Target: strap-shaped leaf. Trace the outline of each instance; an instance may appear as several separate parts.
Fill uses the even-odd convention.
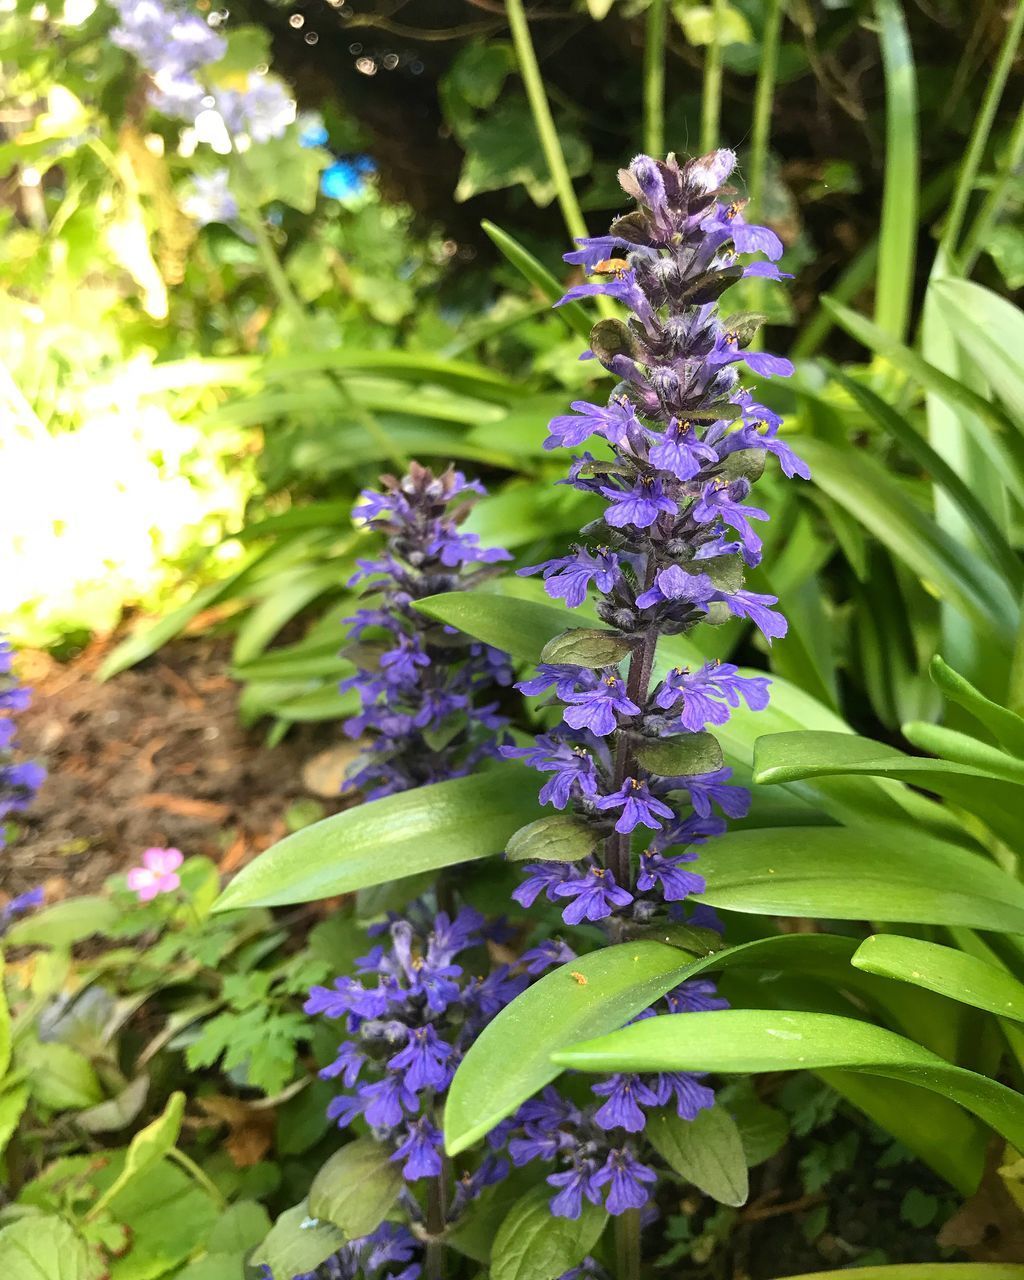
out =
[[[877,934],[865,940],[852,958],[852,964],[865,972],[906,982],[1001,1016],[1024,1022],[1024,985],[1005,970],[980,958],[947,946],[899,935]]]
[[[713,906],[750,914],[959,925],[1024,934],[1024,888],[993,863],[949,842],[919,833],[909,840],[906,828],[878,825],[861,828],[781,828],[731,832],[717,839],[698,864],[707,886],[702,899]]]
[[[1024,1140],[1024,1097],[990,1079],[954,1065],[909,1040],[874,1024],[825,1013],[733,1009],[721,1011],[668,1015],[647,1019],[607,1035],[554,1052],[553,1059],[559,1067],[598,1073],[622,1071],[705,1071],[728,1073],[844,1068],[919,1085],[950,1097],[980,1117],[1018,1149]]]
[[[766,735],[756,742],[754,757],[754,780],[759,783],[785,784],[804,779],[835,776],[871,776],[915,784],[934,792],[979,815],[1002,838],[1014,846],[1020,839],[1021,785],[976,766],[908,755],[887,745],[854,735],[822,731],[800,731]]]
[[[935,654],[930,665],[930,675],[946,698],[962,706],[990,731],[1004,749],[1019,757],[1024,757],[1024,718],[988,698],[951,667],[939,656]]]
[[[551,1055],[585,1036],[594,1036],[621,1026],[674,986],[700,972],[746,966],[797,967],[804,973],[817,959],[849,961],[851,940],[825,935],[793,935],[758,940],[691,961],[677,948],[653,940],[619,944],[590,953],[546,975],[502,1010],[470,1047],[450,1087],[444,1118],[446,1145],[451,1156],[465,1150],[561,1073]]]
[[[930,1263],[856,1267],[857,1280],[1024,1280],[1024,1265],[1005,1263]],[[832,1270],[787,1277],[783,1280],[835,1280],[836,1272]]]
[[[243,869],[223,893],[213,909],[219,911],[255,906],[276,906],[315,900],[501,853],[512,833],[539,815],[536,774],[518,764],[502,762],[479,775],[437,783],[370,802],[305,827],[277,843]]]

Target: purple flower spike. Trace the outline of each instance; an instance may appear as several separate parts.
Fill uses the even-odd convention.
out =
[[[663,825],[658,819],[675,817],[672,808],[652,794],[646,782],[633,778],[627,778],[620,789],[610,795],[596,797],[595,804],[600,810],[621,810],[620,815],[615,825],[615,830],[623,834],[631,833],[639,824],[657,831]]]
[[[574,899],[563,911],[563,920],[573,926],[580,923],[585,919],[595,923],[611,915],[616,907],[627,906],[633,899],[629,892],[617,885],[611,872],[600,867],[592,867],[584,876],[564,880],[553,888],[554,897],[570,897]]]
[[[614,1216],[632,1209],[644,1208],[652,1194],[646,1188],[657,1181],[657,1174],[653,1169],[637,1160],[628,1147],[610,1151],[605,1164],[596,1176],[595,1180],[599,1186],[608,1185],[606,1204],[607,1211]]]
[[[575,729],[586,729],[598,737],[605,737],[616,729],[618,723],[616,716],[630,717],[640,714],[640,709],[628,696],[625,683],[617,673],[603,675],[596,687],[562,696],[569,705],[564,714],[565,722]]]

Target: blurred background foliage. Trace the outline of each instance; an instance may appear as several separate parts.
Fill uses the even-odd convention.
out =
[[[893,738],[903,721],[936,719],[941,707],[927,665],[937,649],[992,697],[1021,706],[1019,512],[1024,499],[1024,322],[1009,296],[1024,283],[1020,7],[997,0],[786,0],[547,0],[524,8],[519,0],[314,0],[198,7],[229,44],[213,83],[279,76],[296,100],[295,118],[274,137],[226,149],[149,106],[145,69],[109,37],[118,13],[103,0],[1,0],[0,164],[5,262],[0,275],[0,459],[7,495],[0,509],[0,614],[17,639],[65,652],[141,610],[106,673],[140,661],[181,630],[229,631],[247,720],[270,716],[275,738],[294,722],[343,714],[339,625],[361,537],[348,516],[355,491],[409,458],[456,464],[486,479],[493,495],[473,512],[473,527],[529,564],[581,524],[580,495],[551,486],[559,468],[541,450],[545,421],[575,396],[598,397],[594,364],[578,362],[590,319],[580,307],[552,313],[571,233],[602,230],[620,206],[615,170],[635,152],[736,147],[753,211],[780,231],[793,286],[770,319],[769,345],[798,359],[798,377],[770,395],[813,466],[815,485],[774,489],[770,589],[787,601],[792,636],[770,656],[772,667],[862,731]],[[226,166],[235,212],[211,218],[210,198]],[[728,630],[714,654],[752,656],[752,639]],[[757,280],[731,289],[732,311],[759,306]]]

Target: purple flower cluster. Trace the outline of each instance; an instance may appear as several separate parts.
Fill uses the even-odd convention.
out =
[[[350,1241],[313,1271],[287,1278],[274,1276],[267,1265],[262,1268],[262,1280],[417,1280],[423,1269],[418,1260],[423,1248],[405,1227],[385,1221],[370,1235]]]
[[[561,302],[602,294],[627,304],[630,321],[603,320],[593,328],[589,353],[620,379],[605,406],[579,401],[550,423],[546,447],[578,446],[597,436],[608,447],[600,458],[588,452],[574,458],[566,483],[605,499],[605,513],[583,531],[596,541],[519,572],[542,575],[547,593],[575,609],[595,589],[599,617],[628,655],[628,667],[545,664],[517,687],[530,696],[551,692],[562,703],[562,723],[528,748],[503,748],[548,775],[541,801],[572,812],[603,841],[603,856],[572,862],[530,864],[515,897],[527,907],[543,892],[570,925],[614,916],[646,922],[663,903],[679,919],[683,900],[704,888],[702,878],[685,867],[696,858],[687,848],[724,831],[726,818],[745,815],[750,797],[735,786],[706,730],[723,724],[742,702],[755,711],[768,705],[768,679],[743,676],[731,662],[670,670],[652,685],[658,639],[735,616],[752,621],[769,643],[787,632],[774,597],[745,589],[743,571],[760,563],[763,548],[757,528],[769,515],[747,500],[770,452],[788,476],[809,476],[806,466],[778,435],[781,420],[740,383],[740,365],[763,377],[786,376],[793,366],[779,357],[747,349],[763,317],[743,313],[722,319],[716,302],[726,288],[744,276],[783,278],[774,264],[783,247],[772,231],[746,223],[725,182],[736,163],[732,151],[720,150],[683,164],[638,156],[619,178],[638,208],[615,221],[608,236],[584,239],[566,258],[600,279],[570,289]],[[636,829],[654,832],[634,868],[631,846]],[[737,257],[756,251],[770,260],[742,266]]]
[[[414,907],[406,918],[395,918],[375,931],[387,937],[357,962],[358,977],[338,978],[332,987],[313,987],[305,1011],[345,1021],[346,1034],[334,1062],[320,1073],[324,1079],[339,1079],[346,1090],[331,1103],[328,1114],[343,1129],[361,1116],[378,1140],[390,1147],[408,1183],[441,1175],[443,1168],[439,1105],[465,1052],[489,1020],[525,987],[526,979],[501,966],[480,977],[455,960],[484,944],[484,917],[465,907],[453,919],[443,912],[432,917]],[[485,1187],[506,1175],[507,1163],[495,1155],[487,1155],[477,1170],[459,1181],[447,1213],[452,1221]],[[413,1200],[408,1207],[415,1214],[418,1208]]]
[[[650,1113],[670,1106],[682,1120],[693,1120],[700,1111],[715,1105],[715,1095],[698,1074],[681,1072],[648,1073],[616,1073],[590,1086],[599,1101],[583,1107],[561,1095],[554,1086],[547,1086],[540,1095],[523,1104],[514,1119],[508,1150],[513,1163],[518,1167],[539,1159],[557,1164],[546,1181],[557,1190],[549,1205],[556,1216],[578,1218],[584,1200],[603,1205],[614,1216],[631,1209],[644,1209],[650,1202],[658,1175],[646,1161],[643,1135]],[[662,997],[668,1013],[682,1013],[725,1008],[728,1002],[717,996],[713,983],[698,979],[683,983]],[[563,943],[546,944],[523,957],[534,973],[552,964],[570,962],[574,953]],[[649,1008],[640,1018],[655,1016],[659,1009]]]
[[[356,662],[357,674],[341,683],[341,690],[358,689],[362,711],[344,724],[352,738],[369,735],[373,743],[351,779],[372,798],[467,774],[481,758],[497,753],[496,736],[505,724],[492,698],[498,686],[511,684],[512,674],[508,656],[486,645],[466,642],[454,629],[440,626],[413,608],[413,603],[434,594],[472,586],[487,570],[481,567],[511,558],[504,549],[480,547],[478,536],[458,529],[471,509],[471,498],[486,491],[452,468],[439,476],[413,462],[405,478],[382,477],[383,491],[364,491],[353,513],[388,536],[381,556],[361,560],[351,583],[367,581],[363,595],[377,597],[373,607],[361,608],[348,619],[351,645],[344,652]]]
[[[228,134],[237,137],[243,135],[258,143],[281,137],[295,118],[295,104],[285,86],[278,80],[251,73],[242,89],[230,88],[217,89],[204,82],[203,69],[222,60],[227,51],[227,42],[196,13],[183,5],[165,4],[158,0],[111,0],[120,18],[109,34],[112,42],[133,55],[151,76],[150,103],[163,114],[193,124],[203,111],[217,111]]]
[[[0,851],[6,846],[5,825],[8,815],[26,810],[45,779],[45,771],[36,761],[15,762],[12,754],[15,743],[16,727],[11,715],[26,708],[30,700],[30,691],[19,683],[12,670],[13,653],[9,642],[0,637]]]

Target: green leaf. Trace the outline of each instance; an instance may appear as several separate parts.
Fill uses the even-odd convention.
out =
[[[252,1266],[266,1265],[270,1270],[275,1280],[288,1280],[295,1275],[312,1271],[334,1253],[338,1251],[346,1241],[345,1235],[332,1224],[319,1222],[310,1216],[306,1202],[302,1202],[281,1214],[271,1231],[251,1259]]]
[[[142,1074],[131,1081],[113,1098],[81,1112],[76,1117],[76,1124],[92,1134],[124,1129],[136,1119],[145,1104],[150,1085],[149,1076]]]
[[[7,938],[10,945],[43,945],[59,948],[67,947],[96,934],[102,935],[120,916],[120,911],[111,899],[97,896],[66,899],[20,920],[8,931]]]
[[[4,1280],[100,1280],[106,1273],[106,1268],[65,1220],[54,1214],[35,1215],[12,1223],[0,1231],[0,1256],[4,1263]]]
[[[1010,301],[971,281],[947,278],[934,280],[929,287],[934,290],[944,309],[957,342],[964,347],[1000,400],[1024,430],[1024,313]]]
[[[230,1254],[243,1253],[264,1240],[271,1228],[271,1222],[265,1206],[253,1200],[243,1200],[229,1206],[222,1214],[207,1237],[206,1246],[211,1254],[221,1253]]]
[[[28,1084],[21,1084],[8,1089],[0,1095],[0,1157],[2,1157],[8,1143],[15,1132],[26,1107],[30,1094]]]
[[[4,982],[5,964],[4,954],[0,950],[0,1082],[6,1076],[11,1060],[12,1042],[10,1010],[7,1000]]]
[[[1001,1263],[928,1263],[855,1267],[857,1280],[1024,1280],[1024,1265]],[[782,1280],[835,1280],[836,1270],[786,1277]]]
[[[799,779],[838,775],[867,775],[912,783],[936,793],[978,814],[1004,839],[1013,846],[1019,839],[1020,790],[1017,784],[986,770],[968,765],[907,755],[887,745],[853,735],[813,731],[769,735],[758,740],[755,749],[754,779],[760,783],[787,783]]]
[[[453,198],[461,203],[479,194],[522,184],[538,206],[545,207],[554,199],[556,192],[526,100],[518,95],[507,94],[492,109],[461,130],[464,160]],[[590,168],[591,152],[584,138],[574,130],[560,129],[558,136],[570,176],[580,176]]]
[[[638,744],[635,752],[638,760],[646,769],[666,777],[692,776],[712,772],[722,767],[724,760],[722,749],[717,739],[710,733],[701,732],[654,740],[646,740]]]
[[[601,1207],[585,1202],[579,1219],[570,1219],[554,1216],[550,1209],[551,1190],[542,1186],[530,1190],[515,1204],[498,1229],[492,1251],[490,1270],[491,1280],[557,1280],[563,1273],[579,1264],[594,1248],[603,1231],[608,1215]]]
[[[990,1079],[956,1066],[905,1038],[871,1023],[824,1013],[733,1009],[654,1017],[602,1037],[555,1052],[552,1059],[561,1067],[591,1072],[640,1071],[703,1071],[738,1073],[845,1068],[919,1085],[947,1096],[972,1111],[1019,1149],[1024,1139],[1024,1097]]]
[[[350,1240],[367,1235],[378,1227],[391,1209],[404,1184],[400,1166],[391,1160],[389,1150],[371,1138],[360,1138],[345,1145],[331,1156],[314,1177],[309,1194],[310,1214],[338,1226]]]
[[[183,1092],[175,1092],[170,1095],[163,1113],[135,1135],[128,1147],[125,1160],[124,1173],[125,1180],[138,1177],[152,1165],[163,1158],[177,1144],[184,1114],[185,1096]]]
[[[778,828],[730,832],[714,841],[714,856],[697,864],[708,885],[701,899],[715,907],[753,914],[957,925],[1024,934],[1024,889],[992,863],[951,843],[920,833],[909,839],[905,828],[879,826],[861,828]]]
[[[87,1057],[68,1046],[60,1043],[30,1041],[19,1050],[17,1065],[26,1071],[33,1096],[41,1105],[53,1110],[78,1110],[95,1105],[103,1099],[103,1093],[95,1071]]]
[[[1005,750],[1024,759],[1024,718],[986,697],[965,678],[948,665],[939,655],[934,655],[930,667],[931,677],[946,698],[963,707],[991,733]]]
[[[722,1106],[716,1105],[699,1112],[693,1121],[682,1120],[673,1109],[659,1111],[650,1117],[645,1133],[660,1156],[677,1174],[720,1203],[738,1207],[746,1202],[749,1192],[747,1164],[741,1136],[735,1121]]]
[[[958,776],[970,778],[981,777],[997,778],[1018,786],[1024,785],[1024,762],[969,734],[927,722],[911,722],[902,726],[903,736],[914,746],[941,758],[934,764],[952,764],[963,767],[957,770]],[[985,807],[972,805],[980,814],[985,815]]]
[[[574,862],[586,857],[593,852],[599,841],[597,834],[583,821],[567,814],[560,814],[543,817],[521,828],[510,837],[506,850],[507,857],[515,862],[530,859]]]
[[[749,966],[804,967],[822,955],[848,964],[851,942],[823,935],[790,935],[755,941],[689,961],[673,946],[646,940],[623,943],[592,952],[542,977],[498,1014],[471,1045],[450,1086],[444,1120],[446,1147],[455,1156],[486,1134],[527,1099],[561,1074],[552,1064],[552,1052],[573,1042],[581,1035],[598,1035],[623,1024],[681,981],[707,970]]]
[[[556,664],[562,663],[593,668],[616,665],[631,652],[634,646],[628,638],[617,632],[606,629],[571,628],[554,637],[544,647],[540,655],[542,662]]]
[[[278,139],[271,139],[253,147],[245,154],[243,176],[238,179],[238,189],[259,207],[279,200],[305,214],[312,214],[316,204],[320,173],[330,162],[330,154],[321,148],[297,147],[293,138],[286,135]]]
[[[886,137],[885,174],[875,294],[875,319],[880,328],[897,338],[905,336],[912,298],[918,219],[919,162],[917,85],[913,54],[900,0],[875,0],[886,88]]]
[[[242,870],[213,907],[215,911],[313,901],[411,875],[494,855],[504,849],[511,834],[538,814],[536,775],[519,765],[502,763],[479,775],[429,785],[358,806],[304,828],[276,844]]]
[[[1004,648],[1012,647],[1020,606],[1001,575],[987,562],[974,555],[942,529],[931,516],[919,507],[878,461],[861,450],[841,449],[820,440],[803,437],[793,442],[812,470],[816,485],[853,516],[923,580],[963,614],[989,630]]]
[[[532,284],[554,304],[564,293],[566,288],[535,257],[510,235],[486,219],[481,222],[481,227],[505,258]],[[578,303],[572,302],[559,307],[555,312],[574,334],[588,341],[592,323],[587,313]]]
[[[736,1122],[748,1167],[754,1168],[781,1150],[789,1135],[790,1129],[789,1122],[785,1113],[762,1102],[752,1093],[748,1096],[729,1101],[729,1110]]]
[[[1024,985],[1004,969],[977,957],[947,946],[900,935],[878,934],[865,939],[850,962],[863,971],[909,983],[1001,1016],[1024,1022]]]

